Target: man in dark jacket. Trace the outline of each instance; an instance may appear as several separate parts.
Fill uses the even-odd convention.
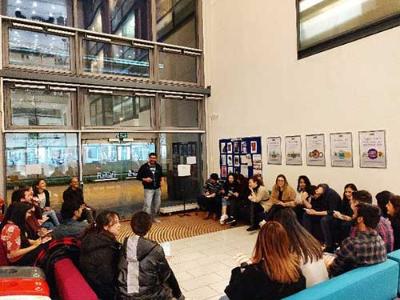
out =
[[[81,217],[79,221],[87,220],[90,224],[94,222],[94,213],[92,208],[87,205],[84,201],[83,191],[82,190],[79,185],[80,185],[79,180],[77,177],[72,177],[69,183],[69,187],[64,191],[63,196],[63,200],[64,202],[68,202],[73,201],[81,205],[83,205],[83,211]]]
[[[321,228],[325,244],[325,251],[330,252],[334,252],[334,233],[338,224],[333,216],[334,211],[338,210],[340,205],[341,201],[340,195],[334,190],[330,188],[327,184],[319,184],[311,201],[312,209],[305,209],[305,213],[303,217],[303,223],[304,227],[312,233],[316,231],[312,227],[319,226]]]
[[[157,162],[157,156],[154,152],[149,154],[148,162],[144,164],[140,167],[137,175],[137,179],[141,181],[143,185],[144,189],[144,203],[143,210],[149,214],[153,217],[153,221],[158,222],[160,221],[155,218],[159,211],[161,203],[161,192],[160,185],[161,187],[162,170],[161,166]]]
[[[145,212],[141,211],[136,213],[132,216],[131,223],[131,228],[135,234],[124,241],[121,259],[119,263],[118,288],[118,299],[125,300],[131,300],[170,299],[174,298],[179,299],[184,299],[174,274],[167,261],[163,250],[161,246],[155,242],[144,238],[152,226],[152,220],[150,215]]]

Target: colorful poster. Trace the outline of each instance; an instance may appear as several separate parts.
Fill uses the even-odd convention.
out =
[[[222,155],[221,158],[221,164],[222,166],[226,166],[227,164],[227,159],[226,155]]]
[[[281,141],[281,137],[268,137],[267,140],[267,150],[268,158],[267,163],[270,164],[281,165],[282,163],[282,158]]]
[[[258,148],[257,141],[252,141],[250,142],[250,146],[251,150],[250,148],[252,154],[255,153],[259,152],[258,151],[257,148]]]
[[[227,176],[227,166],[221,166],[221,172],[220,176],[223,178],[226,178]]]
[[[252,162],[254,174],[261,174],[262,172],[262,155],[260,154],[254,154],[252,158]]]
[[[242,141],[241,144],[241,150],[242,154],[247,154],[247,143],[246,141]]]
[[[308,166],[324,166],[326,165],[325,154],[325,138],[324,134],[314,134],[312,135],[306,135],[306,162]]]
[[[376,131],[365,131],[359,132],[359,138],[360,160],[360,168],[387,168],[386,149],[385,130],[378,130]]]
[[[221,154],[223,154],[227,153],[227,149],[225,148],[227,148],[226,143],[221,143]]]
[[[228,155],[227,158],[227,165],[229,166],[233,166],[233,160],[232,155]]]
[[[286,136],[285,139],[285,149],[286,165],[302,165],[302,146],[301,137],[302,136],[299,135],[295,136]]]
[[[239,141],[235,141],[233,144],[234,148],[234,152],[235,154],[239,154],[240,152],[240,148],[241,146]]]
[[[240,157],[238,156],[234,156],[234,166],[236,167],[240,167]]]
[[[345,133],[331,133],[330,135],[331,167],[353,167],[353,159],[352,136],[352,132],[347,132]]]
[[[232,144],[233,143],[229,142],[227,144],[227,153],[232,153]]]

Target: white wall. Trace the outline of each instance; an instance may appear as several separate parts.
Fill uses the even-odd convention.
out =
[[[295,0],[203,0],[206,85],[212,85],[212,96],[208,100],[208,161],[209,171],[219,171],[219,158],[218,139],[223,138],[250,136],[263,136],[263,173],[269,188],[278,173],[286,174],[290,183],[295,186],[298,175],[307,174],[314,183],[327,182],[341,194],[346,183],[353,182],[361,189],[368,189],[373,195],[384,189],[400,194],[400,141],[398,131],[400,127],[400,53],[399,49],[400,33],[399,27],[350,43],[301,60],[297,60],[297,49]],[[353,131],[354,168],[330,168],[330,157],[327,153],[327,167],[306,167],[305,162],[304,147],[306,134],[325,133],[327,152],[329,152],[329,132]],[[359,169],[358,148],[358,130],[386,129],[388,169]],[[274,166],[266,164],[266,137],[272,136],[298,135],[303,135],[303,166]]]

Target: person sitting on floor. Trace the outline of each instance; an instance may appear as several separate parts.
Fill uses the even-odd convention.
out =
[[[221,184],[219,183],[219,179],[218,174],[212,173],[209,178],[206,182],[203,188],[203,194],[198,197],[198,204],[201,209],[207,211],[207,215],[206,215],[205,219],[209,219],[214,215],[216,219],[220,213],[221,198],[222,188]]]
[[[222,199],[222,212],[220,220],[220,224],[231,224],[232,226],[236,225],[236,221],[238,218],[238,203],[239,191],[237,182],[234,174],[230,173],[228,176],[226,181],[223,187],[224,191]],[[228,214],[228,206],[229,208],[229,217]]]
[[[376,264],[386,261],[387,255],[385,243],[379,235],[376,230],[380,217],[380,211],[378,207],[369,204],[361,203],[357,205],[356,219],[357,233],[355,237],[349,237],[344,240],[334,256],[326,261],[330,276],[337,276],[358,267]]]
[[[394,243],[394,236],[392,226],[389,220],[381,216],[380,217],[376,230],[383,240],[385,242],[387,253],[393,251]],[[353,211],[353,221],[357,214],[357,205],[361,203],[372,204],[372,197],[369,192],[364,190],[359,190],[361,191],[354,192],[351,203],[351,207]],[[355,237],[358,232],[357,226],[353,226],[350,231],[350,237]]]
[[[315,239],[297,220],[296,213],[290,208],[286,208],[275,204],[271,209],[267,217],[267,221],[275,221],[283,225],[288,234],[290,245],[290,250],[297,255],[301,259],[300,264],[302,272],[306,280],[306,284],[307,288],[329,279],[328,273],[323,258],[323,253],[320,242]]]
[[[255,299],[265,299],[274,300],[281,299],[303,290],[306,286],[306,281],[300,269],[300,259],[296,254],[291,251],[288,235],[285,229],[279,222],[268,222],[262,226],[257,238],[253,256],[250,264],[242,263],[240,267],[233,268],[230,281],[225,291],[230,300]]]
[[[285,207],[295,207],[296,205],[296,193],[294,189],[288,184],[286,177],[282,174],[281,174],[277,176],[277,177],[271,193],[270,201],[275,204],[278,204]]]
[[[375,197],[377,201],[377,204],[381,210],[381,216],[385,218],[388,218],[387,207],[389,200],[393,195],[390,191],[384,190],[384,191],[377,193]]]
[[[400,249],[400,196],[394,195],[392,195],[389,200],[389,201],[387,205],[387,212],[393,231],[394,239],[394,243],[393,250],[397,250]]]
[[[116,288],[118,269],[117,269],[121,244],[115,239],[119,235],[120,227],[119,216],[116,212],[108,211],[103,211],[97,216],[95,221],[87,231],[82,239],[80,257],[80,270],[100,299],[114,299],[116,292]]]
[[[7,259],[12,265],[27,266],[32,266],[41,250],[47,248],[47,243],[52,237],[47,236],[33,240],[28,238],[27,220],[33,213],[33,207],[27,203],[21,202],[15,202],[10,216],[6,222],[1,232],[1,240],[7,252]]]
[[[78,177],[72,177],[69,182],[69,186],[63,193],[63,201],[66,202],[70,201],[74,201],[78,202],[80,205],[83,205],[83,210],[80,218],[79,221],[87,220],[90,223],[94,222],[95,212],[91,207],[86,204],[84,200],[83,191],[80,187],[79,181]]]
[[[152,224],[152,218],[148,213],[141,211],[133,214],[131,221],[131,228],[135,235],[129,237],[125,239],[122,249],[122,253],[118,267],[119,271],[118,278],[118,299],[123,300],[146,299],[184,299],[184,298],[174,274],[167,261],[162,247],[157,243],[143,237],[150,231]]]
[[[89,225],[86,220],[80,221],[79,220],[81,217],[84,206],[77,201],[73,199],[72,200],[63,202],[61,210],[62,221],[60,225],[54,229],[53,234],[54,239],[60,239],[66,237],[71,237],[80,238],[88,227]]]
[[[259,229],[259,223],[262,219],[263,215],[263,212],[268,212],[272,205],[271,201],[269,201],[269,194],[268,190],[264,187],[263,181],[261,177],[256,175],[249,179],[249,183],[250,195],[247,197],[250,201],[250,226],[246,231],[253,231]]]
[[[49,217],[49,221],[47,222],[53,222],[51,223],[55,226],[61,225],[57,217],[56,213],[50,206],[50,195],[46,188],[47,186],[46,181],[43,179],[39,179],[33,186],[33,194],[34,198],[37,198],[38,207],[42,211],[42,215],[44,216],[48,216]],[[46,223],[43,225],[46,226]]]

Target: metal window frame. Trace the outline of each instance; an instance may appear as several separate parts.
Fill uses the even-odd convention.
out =
[[[400,14],[397,14],[358,28],[350,30],[338,36],[319,43],[313,46],[304,49],[300,49],[300,13],[299,4],[301,0],[295,0],[296,8],[296,17],[297,39],[297,55],[299,60],[320,53],[361,39],[381,32],[387,30],[400,26]]]

